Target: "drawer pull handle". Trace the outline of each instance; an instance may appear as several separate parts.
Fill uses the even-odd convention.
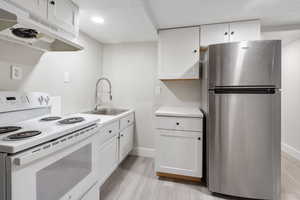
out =
[[[177,127],[180,123],[178,122],[176,123]]]
[[[121,133],[121,137],[124,137],[123,133],[122,135]]]
[[[52,5],[55,5],[55,1],[50,1],[51,6]]]

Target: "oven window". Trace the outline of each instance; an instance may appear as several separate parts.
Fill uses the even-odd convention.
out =
[[[92,164],[92,148],[91,144],[89,144],[52,164],[41,170],[37,172],[36,180],[37,190],[37,200],[58,200],[73,188],[77,184],[91,172]]]

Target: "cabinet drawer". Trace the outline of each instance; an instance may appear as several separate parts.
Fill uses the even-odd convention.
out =
[[[203,126],[203,122],[202,118],[192,118],[166,117],[157,117],[157,128],[159,129],[174,130],[193,131],[197,131],[202,132]]]
[[[130,125],[134,122],[134,115],[133,113],[125,117],[120,120],[120,129],[122,130]]]
[[[115,121],[117,122],[114,122],[110,124],[104,126],[100,131],[100,139],[99,144],[101,145],[107,141],[114,136],[118,134],[119,130],[119,121]]]

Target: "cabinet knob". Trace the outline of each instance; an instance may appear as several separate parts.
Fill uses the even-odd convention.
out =
[[[125,135],[121,134],[121,138],[122,137]]]
[[[112,130],[109,130],[109,133],[112,133]]]
[[[198,137],[198,140],[201,140],[201,137]]]
[[[236,32],[232,31],[231,34],[232,35]]]
[[[197,50],[196,49],[192,52],[197,53]]]
[[[181,123],[177,122],[176,125],[179,125]]]
[[[51,6],[52,5],[55,5],[55,1],[50,1]]]
[[[130,120],[128,120],[128,123],[130,123]]]
[[[228,32],[225,32],[224,35],[228,35]]]

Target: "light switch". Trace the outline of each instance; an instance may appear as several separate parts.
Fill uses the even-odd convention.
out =
[[[69,72],[65,72],[64,75],[64,81],[65,83],[69,83],[70,81],[70,76]]]
[[[156,86],[155,91],[155,95],[158,96],[161,94],[161,87],[160,86]]]
[[[22,79],[22,75],[23,75],[22,69],[21,67],[11,66],[11,79],[15,80],[19,80]]]

